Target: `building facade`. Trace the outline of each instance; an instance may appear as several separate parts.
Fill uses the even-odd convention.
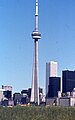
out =
[[[68,92],[72,92],[72,91],[75,87],[75,71],[71,71],[65,70],[67,71],[62,71],[62,92],[64,93]]]
[[[53,97],[57,97],[58,95],[58,91],[60,91],[60,82],[61,78],[59,77],[49,77],[49,81],[48,90],[48,98]]]
[[[5,97],[9,100],[10,99],[12,99],[12,86],[4,86],[2,85],[3,92],[4,96]]]
[[[48,63],[46,63],[46,97],[48,97],[48,89],[49,81],[49,77],[57,77],[57,62],[51,61]]]

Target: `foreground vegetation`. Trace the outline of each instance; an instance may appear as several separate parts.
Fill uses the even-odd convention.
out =
[[[14,107],[10,108],[6,107],[0,107],[0,120],[75,120],[75,108],[73,107]]]

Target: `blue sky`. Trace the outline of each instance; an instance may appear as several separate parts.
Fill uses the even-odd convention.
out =
[[[32,75],[33,58],[34,46],[34,42],[32,39],[31,34],[34,29],[35,21],[35,15],[34,17],[35,11],[35,0],[0,0],[0,86],[3,85],[12,85],[14,91],[19,91],[19,92],[23,89],[30,87],[31,87]],[[68,69],[73,70],[75,70],[75,0],[39,0],[39,30],[41,33],[41,38],[39,41],[39,78],[40,86],[45,88],[45,84],[46,62],[53,60],[58,62],[58,76],[60,76],[62,70]]]

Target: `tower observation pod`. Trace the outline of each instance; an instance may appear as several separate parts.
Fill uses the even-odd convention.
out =
[[[33,73],[32,78],[32,85],[31,98],[31,102],[33,102],[38,105],[39,105],[39,86],[38,73],[38,41],[41,37],[41,35],[38,29],[38,0],[36,0],[36,7],[35,20],[35,28],[33,32],[32,33],[32,37],[34,40],[34,57],[33,68],[32,75]]]

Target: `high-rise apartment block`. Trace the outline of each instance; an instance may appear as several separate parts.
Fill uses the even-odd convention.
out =
[[[46,64],[46,98],[48,95],[48,89],[49,81],[49,77],[57,77],[57,62],[51,61],[47,63]]]

